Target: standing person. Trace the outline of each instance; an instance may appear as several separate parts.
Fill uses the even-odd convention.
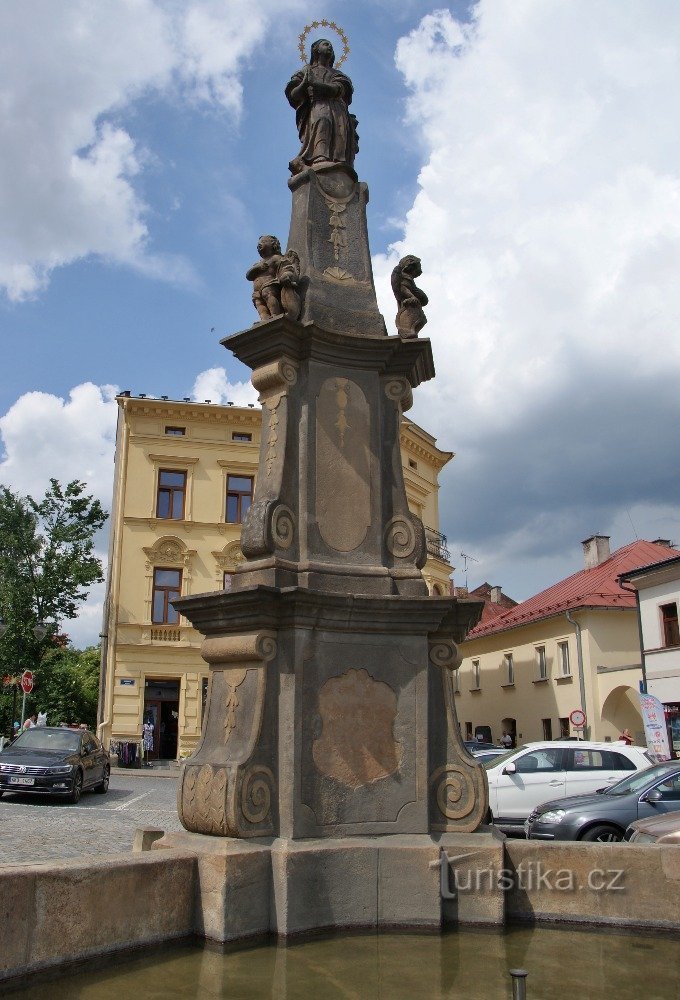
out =
[[[626,727],[619,737],[619,741],[623,742],[627,745],[633,745],[633,739],[628,729]]]
[[[37,715],[34,713],[25,720],[22,728],[24,732],[25,731],[31,728],[34,728],[37,724]]]
[[[512,737],[508,732],[504,730],[500,740],[501,744],[508,750],[513,748],[513,741]]]
[[[144,755],[149,766],[150,766],[149,756],[154,747],[154,725],[150,714],[143,723],[143,745]]]

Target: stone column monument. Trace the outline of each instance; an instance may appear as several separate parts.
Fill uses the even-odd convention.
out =
[[[352,165],[357,147],[356,120],[349,112],[353,84],[338,68],[330,42],[322,39],[313,44],[310,63],[292,77],[285,94],[296,110],[301,150],[291,164],[292,217],[286,254],[275,237],[260,238],[261,260],[248,271],[259,322],[221,342],[249,367],[262,405],[262,439],[254,498],[242,530],[243,561],[228,592],[190,596],[173,603],[204,636],[202,654],[211,669],[202,738],[195,754],[182,765],[178,793],[179,817],[188,831],[206,837],[180,840],[182,845],[222,859],[226,875],[209,936],[226,939],[244,930],[229,921],[231,881],[240,864],[259,864],[262,919],[282,935],[325,925],[437,924],[441,918],[437,864],[442,836],[475,832],[486,816],[488,801],[484,769],[464,749],[456,717],[452,676],[460,661],[456,645],[480,616],[479,602],[430,597],[420,571],[427,557],[424,527],[408,509],[402,472],[399,436],[401,417],[412,403],[412,390],[435,375],[430,340],[417,337],[416,320],[400,335],[388,335],[376,301],[366,223],[367,185],[359,181]],[[426,297],[410,299],[408,287],[398,300],[399,310],[421,308]],[[398,871],[412,887],[398,891]]]

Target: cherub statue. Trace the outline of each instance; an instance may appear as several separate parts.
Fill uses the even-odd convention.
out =
[[[404,339],[416,338],[427,321],[422,307],[428,304],[428,296],[416,286],[415,279],[422,274],[421,262],[419,258],[413,255],[407,255],[399,261],[398,265],[394,268],[391,277],[391,283],[398,305],[398,311],[396,317],[396,324],[399,335]]]
[[[261,321],[266,321],[276,316],[285,315],[292,319],[297,319],[300,313],[301,303],[298,287],[300,272],[300,262],[297,253],[293,249],[282,255],[279,239],[271,235],[262,235],[258,241],[257,249],[261,259],[247,271],[246,278],[254,283],[252,299]]]

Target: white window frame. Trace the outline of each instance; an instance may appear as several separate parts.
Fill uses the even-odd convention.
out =
[[[535,646],[536,657],[537,679],[540,680],[548,680],[548,664],[545,644]]]
[[[514,686],[515,682],[515,676],[514,657],[512,652],[508,651],[503,654],[506,680],[505,678],[505,686]]]
[[[558,655],[559,671],[559,677],[572,677],[570,652],[568,640],[561,640],[557,642]]]

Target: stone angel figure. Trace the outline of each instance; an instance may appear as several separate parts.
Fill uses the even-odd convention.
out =
[[[282,254],[280,242],[274,235],[262,235],[258,241],[257,248],[260,258],[246,273],[246,278],[253,282],[252,300],[262,323],[276,316],[285,315],[289,318],[295,320],[300,316],[301,300],[299,292],[300,262],[297,253],[290,249],[286,254]]]
[[[391,277],[391,285],[397,301],[398,307],[396,318],[396,324],[399,335],[404,339],[412,339],[417,337],[419,332],[427,322],[423,307],[428,304],[428,296],[416,286],[415,281],[422,273],[421,262],[419,258],[413,255],[407,255],[400,260],[398,265],[394,268]]]

